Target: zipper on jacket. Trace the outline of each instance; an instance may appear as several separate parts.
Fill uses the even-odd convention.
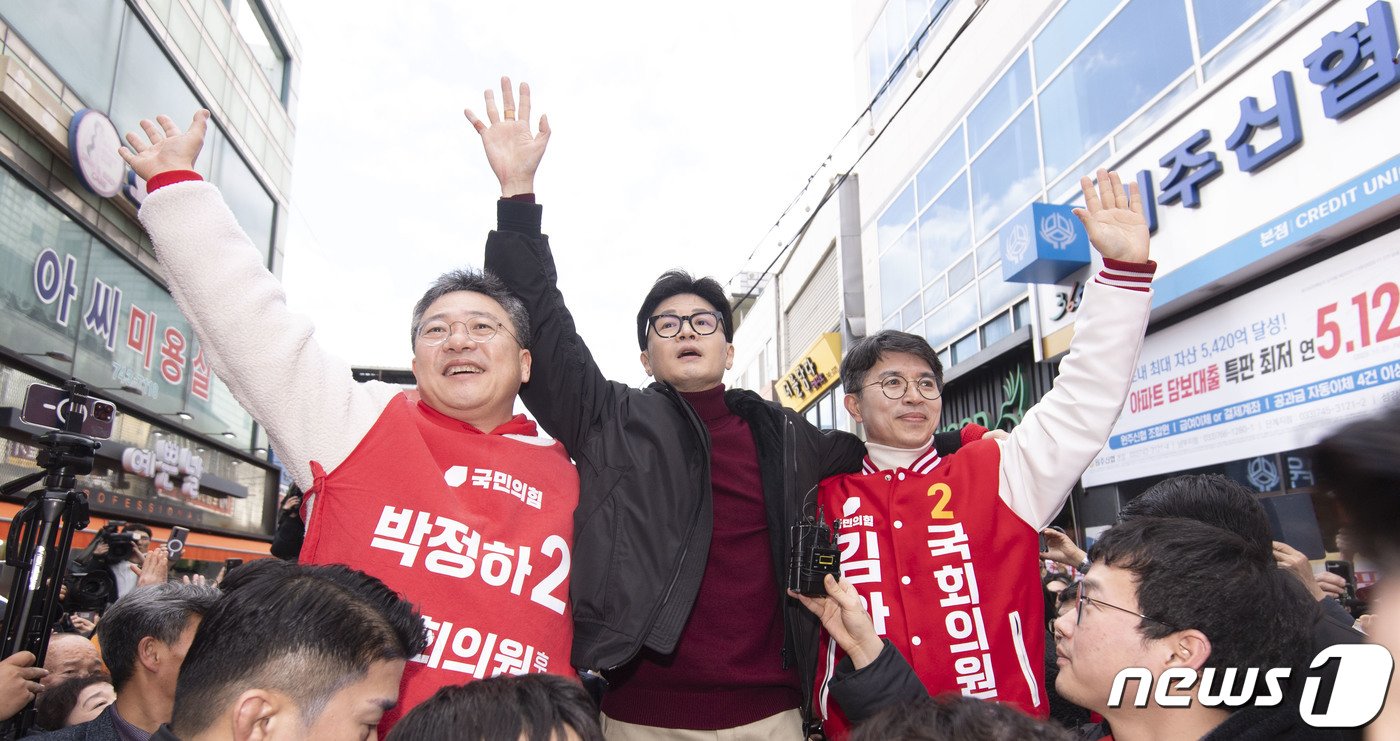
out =
[[[697,501],[697,508],[691,519],[674,572],[665,592],[648,620],[641,642],[631,654],[620,663],[604,671],[612,671],[632,661],[645,643],[648,635],[655,627],[659,614],[669,601],[688,556],[689,544],[698,521],[699,510],[703,508],[704,500],[702,496]],[[686,401],[678,396],[669,385],[661,384],[663,391],[675,403],[685,406],[680,410],[698,433],[701,441],[705,459],[708,466],[710,459],[710,441],[708,432],[702,424],[697,423],[697,417]]]

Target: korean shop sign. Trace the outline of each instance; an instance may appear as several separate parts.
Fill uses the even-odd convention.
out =
[[[799,412],[838,381],[841,352],[840,333],[825,333],[787,371],[776,383],[779,400],[784,406]]]

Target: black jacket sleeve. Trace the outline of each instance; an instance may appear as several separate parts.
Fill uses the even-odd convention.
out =
[[[613,401],[613,386],[604,377],[579,334],[557,285],[557,272],[547,239],[540,231],[542,208],[536,204],[502,199],[498,204],[498,229],[489,234],[485,252],[485,269],[500,278],[525,305],[532,328],[530,346],[532,361],[530,381],[519,392],[528,409],[549,434],[559,440],[576,460],[587,433]]]
[[[278,559],[294,562],[298,560],[304,537],[305,526],[299,516],[285,512],[280,514],[270,549],[271,554]]]
[[[861,723],[887,706],[899,704],[928,696],[928,692],[904,657],[888,640],[884,638],[882,652],[870,665],[855,671],[850,657],[844,657],[838,663],[828,684],[831,695],[853,725]]]

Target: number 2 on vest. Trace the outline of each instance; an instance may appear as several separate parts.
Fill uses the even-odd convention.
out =
[[[931,519],[953,519],[955,516],[951,510],[947,509],[951,495],[951,489],[946,483],[938,482],[929,487],[927,494],[929,496],[938,496],[939,498],[935,506],[931,511]]]

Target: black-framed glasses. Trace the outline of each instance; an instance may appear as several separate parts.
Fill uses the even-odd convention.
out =
[[[502,330],[519,344],[518,338],[500,322],[484,317],[474,317],[468,320],[448,322],[437,320],[426,323],[419,328],[417,337],[426,346],[434,347],[443,344],[456,330],[457,325],[462,325],[462,329],[471,340],[478,343],[489,342]]]
[[[1101,607],[1105,607],[1120,611],[1167,627],[1174,631],[1178,629],[1170,624],[1137,612],[1087,596],[1085,582],[1081,581],[1078,584],[1076,615],[1075,626],[1080,625],[1084,609],[1085,602],[1091,602]]]
[[[927,400],[932,401],[940,398],[941,392],[935,379],[928,377],[921,377],[912,381],[896,375],[892,375],[861,387],[862,390],[874,386],[879,386],[883,394],[891,400],[899,400],[903,398],[911,385],[915,388],[920,396]]]
[[[671,338],[679,334],[684,324],[689,323],[695,334],[703,336],[711,335],[719,329],[723,321],[718,313],[710,311],[702,311],[690,315],[660,314],[648,318],[648,324],[658,337],[665,338]]]

